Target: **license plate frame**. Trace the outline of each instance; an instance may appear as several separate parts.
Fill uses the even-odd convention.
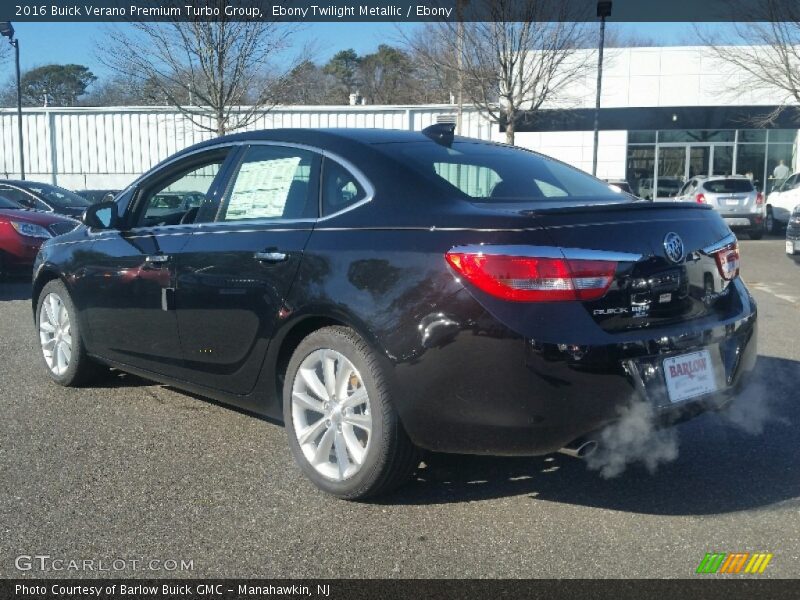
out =
[[[715,371],[715,364],[712,360],[711,353],[708,347],[700,350],[681,355],[665,358],[662,363],[668,398],[671,404],[681,403],[698,397],[717,392],[719,388]]]

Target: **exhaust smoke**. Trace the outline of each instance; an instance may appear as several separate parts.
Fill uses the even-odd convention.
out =
[[[622,410],[619,420],[602,430],[596,438],[599,444],[597,450],[585,457],[589,469],[598,470],[603,478],[613,478],[619,476],[630,464],[642,463],[652,475],[660,465],[675,460],[678,455],[678,434],[674,428],[660,429],[656,427],[656,415],[653,406],[648,402],[635,401]]]

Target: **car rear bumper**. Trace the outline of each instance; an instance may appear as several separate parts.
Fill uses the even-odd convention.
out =
[[[731,229],[744,228],[761,228],[763,225],[763,216],[761,212],[756,213],[721,213],[721,215]]]
[[[623,408],[636,401],[652,402],[659,422],[668,425],[723,406],[733,398],[755,366],[757,320],[756,307],[743,285],[739,285],[745,309],[735,317],[712,327],[698,328],[689,323],[681,335],[653,337],[636,342],[580,347],[540,343],[533,339],[520,337],[486,314],[448,338],[441,347],[433,348],[395,368],[394,395],[403,424],[414,442],[425,449],[444,452],[503,455],[534,455],[550,453],[617,420]],[[673,404],[668,397],[663,360],[704,349],[708,350],[715,369],[718,391]]]

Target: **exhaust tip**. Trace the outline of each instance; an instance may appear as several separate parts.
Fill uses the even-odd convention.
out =
[[[579,439],[571,443],[558,451],[560,453],[580,459],[584,459],[594,453],[598,448],[598,443],[594,440]]]

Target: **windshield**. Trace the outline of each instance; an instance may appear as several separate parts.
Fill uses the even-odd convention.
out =
[[[26,185],[25,188],[38,195],[48,203],[60,208],[75,207],[79,207],[84,208],[89,206],[90,202],[84,198],[74,193],[62,188],[37,183],[32,185]]]
[[[632,198],[579,170],[554,160],[528,151],[483,143],[467,142],[454,142],[451,147],[429,142],[383,144],[381,149],[393,157],[409,164],[422,174],[435,176],[454,190],[476,202],[485,203],[518,203],[545,202],[570,203],[576,200],[580,202],[631,202]]]
[[[716,180],[706,182],[703,187],[708,191],[712,193],[729,193],[750,192],[754,189],[751,181],[747,179],[726,179],[724,180]]]
[[[19,204],[1,196],[0,197],[0,209],[20,209],[22,208]]]

